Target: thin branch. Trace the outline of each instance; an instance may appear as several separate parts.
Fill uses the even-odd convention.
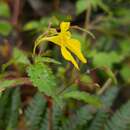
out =
[[[97,92],[97,95],[102,95],[102,93],[104,93],[110,86],[112,82],[112,79],[110,77],[104,84],[101,89]]]
[[[48,103],[48,130],[53,130],[53,101],[51,97],[45,95],[45,97]]]
[[[13,13],[12,20],[12,24],[16,26],[18,23],[18,19],[20,11],[20,0],[14,0],[14,4]]]
[[[84,27],[87,31],[90,21],[91,13],[91,6],[89,6],[87,10],[86,8],[86,15],[85,20]],[[85,38],[87,34],[84,32],[83,35]]]

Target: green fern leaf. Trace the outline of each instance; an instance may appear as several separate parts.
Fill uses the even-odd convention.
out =
[[[40,128],[40,123],[45,110],[46,102],[44,99],[42,94],[41,93],[37,93],[34,97],[32,101],[27,108],[25,112],[26,122],[27,126],[29,129],[30,130],[35,130]]]
[[[81,126],[82,126],[88,123],[88,120],[89,122],[92,118],[93,112],[92,114],[91,107],[85,106],[83,107],[82,107],[78,110],[77,111],[75,114],[70,116],[66,122],[64,122],[63,126],[59,129],[62,130],[74,130]]]
[[[20,96],[20,90],[21,89],[18,88],[14,89],[14,90],[12,94],[12,98],[11,107],[9,119],[6,129],[7,130],[15,130],[16,129],[18,125],[19,111],[21,101]]]
[[[5,129],[6,125],[7,125],[8,119],[9,115],[8,117],[8,111],[10,114],[10,109],[11,95],[12,91],[11,90],[13,89],[7,89],[9,90],[5,90],[2,94],[0,98],[0,129]]]
[[[89,128],[87,129],[90,130],[99,130],[103,129],[105,124],[108,119],[109,115],[109,110],[118,93],[119,89],[118,87],[111,87],[111,88],[107,90],[105,94],[101,97],[103,103],[102,107],[98,110],[92,122],[91,123]]]
[[[62,118],[63,118],[64,114],[63,116],[63,108],[64,104],[61,108],[59,105],[55,104],[53,107],[53,128],[54,130],[58,130],[60,128],[60,124],[62,123],[60,123]]]
[[[44,117],[42,117],[42,121],[41,121],[39,130],[47,130],[48,128],[48,112],[46,110],[46,113]]]
[[[90,126],[88,129],[89,130],[101,130],[106,122],[106,120],[107,120],[109,115],[107,114],[109,113],[101,110],[97,112],[95,117]]]
[[[119,87],[114,86],[114,87],[109,88],[106,92],[101,98],[102,101],[104,105],[103,106],[105,110],[105,108],[109,109],[112,105],[115,99],[116,98],[119,91]]]
[[[129,110],[130,106],[130,101],[129,101],[124,105],[112,116],[110,120],[108,120],[107,124],[105,126],[105,130],[126,130],[127,129],[129,124],[130,124],[130,108]]]

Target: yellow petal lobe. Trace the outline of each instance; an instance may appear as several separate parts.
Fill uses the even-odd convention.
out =
[[[61,32],[66,32],[70,27],[70,22],[61,22],[60,26]]]
[[[71,62],[72,62],[73,65],[79,70],[78,64],[77,63],[69,51],[63,46],[62,45],[61,50],[62,56],[67,60]]]
[[[41,37],[40,39],[40,37],[36,40],[33,50],[33,54],[35,54],[36,47],[38,46],[45,41],[49,41],[55,43],[55,44],[60,46],[60,37],[58,36],[53,36],[51,37]]]
[[[81,51],[81,46],[79,41],[75,39],[68,39],[67,42],[66,47],[72,52],[84,63],[88,62],[87,61],[83,55]]]

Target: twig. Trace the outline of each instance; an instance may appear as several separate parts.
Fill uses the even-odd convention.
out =
[[[53,130],[53,101],[51,97],[47,96],[45,96],[46,99],[48,103],[48,130]]]
[[[71,28],[77,29],[82,31],[86,34],[87,32],[94,40],[95,38],[94,34],[90,32],[90,31],[80,27],[75,25],[76,26],[71,26]],[[88,29],[89,29],[89,28],[88,27]]]
[[[18,23],[18,19],[20,11],[20,0],[14,0],[14,6],[12,20],[12,24],[16,26]]]
[[[104,84],[101,89],[97,92],[97,95],[102,95],[100,94],[104,93],[105,90],[106,92],[106,88],[107,90],[110,86],[112,82],[112,79],[110,77]]]
[[[86,8],[86,15],[85,20],[84,27],[87,31],[89,25],[91,13],[91,6],[89,6],[87,10]],[[85,36],[87,35],[84,31],[83,36],[83,37],[87,37]]]

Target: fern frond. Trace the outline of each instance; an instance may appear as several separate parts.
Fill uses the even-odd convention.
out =
[[[19,88],[15,88],[12,94],[11,108],[10,112],[9,121],[7,125],[6,130],[15,130],[17,128],[18,124],[19,112],[21,100],[20,97],[20,89]]]
[[[32,101],[27,108],[25,112],[26,122],[27,126],[29,129],[30,130],[34,130],[39,129],[41,120],[42,119],[42,115],[43,115],[45,110],[46,102],[44,99],[42,94],[41,93],[37,93],[34,97]]]
[[[88,121],[92,119],[92,114],[93,114],[88,106],[83,106],[85,107],[82,107],[78,110],[77,110],[76,114],[73,115],[65,122],[60,130],[75,130],[75,129],[88,123]]]
[[[106,108],[103,109],[108,108],[110,108],[112,105],[119,91],[119,87],[113,87],[109,88],[106,92],[101,98],[104,105],[102,106]]]
[[[106,120],[107,120],[109,115],[108,114],[107,112],[101,110],[97,112],[95,117],[94,118],[94,119],[91,124],[89,128],[87,129],[90,130],[101,130],[106,122]]]
[[[55,104],[53,108],[53,128],[54,130],[58,130],[60,127],[61,122],[60,122],[63,116],[64,116],[63,111],[63,105],[61,108],[60,106]]]
[[[6,90],[4,91],[6,92],[3,92],[0,98],[0,127],[1,129],[5,129],[6,123],[7,123],[7,119],[6,118],[8,114],[8,111],[10,111],[10,107],[11,97],[12,90],[10,89]]]
[[[39,130],[47,130],[48,128],[48,113],[47,110],[45,116],[43,116],[40,124]]]
[[[91,124],[90,123],[90,128],[89,126],[88,130],[99,130],[103,129],[106,122],[108,118],[109,114],[108,109],[110,109],[110,108],[118,93],[119,89],[120,88],[115,87],[111,87],[113,88],[108,89],[105,94],[101,97],[103,104],[102,108],[99,109],[96,114]]]
[[[124,105],[112,116],[110,120],[108,120],[106,125],[105,126],[105,130],[126,130],[127,129],[129,124],[130,124],[130,108],[129,110],[130,106],[130,101],[129,101]]]

